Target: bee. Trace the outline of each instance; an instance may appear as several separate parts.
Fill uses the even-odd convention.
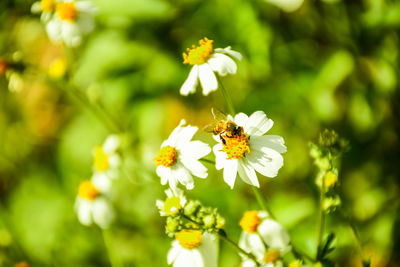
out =
[[[226,144],[225,137],[229,138],[233,138],[233,137],[242,135],[244,131],[243,132],[243,127],[239,126],[235,123],[232,121],[228,119],[227,115],[220,110],[215,108],[212,108],[212,113],[215,120],[215,122],[204,127],[203,129],[207,132],[211,132],[215,135],[219,135],[221,140],[223,144]]]

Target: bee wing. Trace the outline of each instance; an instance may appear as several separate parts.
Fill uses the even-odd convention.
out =
[[[225,121],[227,120],[227,116],[224,112],[217,108],[212,107],[211,111],[215,120],[218,121]]]
[[[216,123],[211,123],[213,124],[209,124],[203,127],[203,131],[211,133],[215,132],[214,131],[214,129],[216,125]]]

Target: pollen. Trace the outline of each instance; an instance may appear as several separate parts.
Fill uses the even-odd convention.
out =
[[[90,201],[93,201],[99,194],[99,190],[95,187],[91,181],[88,180],[83,182],[79,185],[78,193],[81,198],[86,199]]]
[[[231,137],[223,136],[223,151],[227,154],[228,158],[226,159],[231,159],[233,158],[238,159],[244,156],[246,152],[250,154],[249,140],[248,135],[243,133],[239,135],[235,135]]]
[[[249,233],[255,233],[257,230],[259,223],[260,225],[260,220],[258,216],[258,212],[255,210],[253,211],[246,211],[243,216],[239,224],[240,224],[241,227],[243,231],[245,231]]]
[[[62,2],[58,4],[57,5],[56,10],[57,14],[60,19],[65,21],[74,22],[77,16],[78,12],[77,10],[74,2]]]
[[[55,8],[55,1],[53,0],[41,0],[40,5],[42,11],[45,12],[52,12]]]
[[[280,254],[279,250],[275,249],[269,251],[267,251],[264,256],[263,261],[263,262],[268,263],[273,263],[277,261],[280,255]]]
[[[171,146],[165,146],[160,149],[157,155],[154,159],[155,162],[156,160],[156,166],[163,165],[161,166],[169,167],[173,165],[176,161],[177,157],[177,153],[175,148]]]
[[[109,163],[108,156],[103,150],[101,146],[97,146],[99,147],[96,147],[93,160],[95,169],[99,171],[104,171],[108,169],[109,167]]]
[[[196,65],[200,65],[206,62],[212,53],[213,51],[213,40],[210,40],[206,38],[203,39],[199,41],[199,46],[193,45],[191,49],[187,47],[187,53],[183,53],[184,64]]]
[[[177,196],[172,196],[174,197],[167,198],[164,203],[164,212],[168,215],[173,215],[177,213],[182,208],[180,200],[181,199]]]
[[[178,240],[181,246],[187,249],[192,249],[198,247],[201,242],[202,238],[202,232],[198,230],[181,230],[176,236],[176,240]]]

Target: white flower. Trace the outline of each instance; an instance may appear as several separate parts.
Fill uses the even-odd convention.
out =
[[[218,82],[214,72],[217,72],[220,76],[224,76],[228,74],[235,74],[237,70],[237,66],[235,62],[231,57],[241,60],[242,58],[241,53],[231,50],[231,47],[213,49],[212,40],[205,38],[199,41],[200,46],[195,46],[191,49],[187,49],[188,54],[184,53],[183,55],[185,64],[193,65],[188,77],[180,89],[180,93],[185,96],[195,92],[199,81],[203,89],[203,94],[207,95],[218,88]]]
[[[114,179],[118,177],[119,173],[118,168],[121,164],[121,160],[120,156],[117,151],[120,146],[120,139],[118,135],[113,134],[108,136],[104,142],[102,146],[98,146],[94,149],[93,154],[93,162],[94,176],[106,177]]]
[[[240,222],[243,231],[240,237],[239,246],[247,252],[253,254],[259,262],[263,263],[265,267],[273,267],[282,266],[281,257],[291,250],[290,239],[286,230],[276,221],[268,217],[268,213],[261,211],[246,211]],[[253,261],[252,261],[243,255],[245,265],[242,267],[249,267],[256,266]]]
[[[104,179],[104,177],[93,177],[92,180],[83,181],[79,187],[78,195],[76,199],[75,206],[75,210],[77,213],[79,221],[84,225],[88,226],[94,223],[103,228],[108,228],[108,227],[114,218],[114,212],[112,207],[108,200],[107,195],[109,192],[111,186],[111,182],[108,178]]]
[[[31,7],[31,12],[36,14],[41,13],[41,20],[44,24],[45,23],[49,22],[53,15],[55,11],[57,1],[55,0],[43,0],[35,2],[34,2]]]
[[[198,129],[199,128],[192,126],[182,126],[186,123],[185,120],[181,120],[180,124],[173,131],[167,140],[162,143],[161,148],[155,158],[157,168],[156,171],[157,175],[161,178],[161,184],[165,185],[168,181],[170,187],[175,194],[177,194],[177,185],[178,181],[188,189],[193,189],[194,183],[192,175],[202,178],[206,178],[208,174],[205,166],[199,162],[199,159],[210,153],[211,149],[208,145],[200,141],[190,141]]]
[[[286,148],[282,137],[275,135],[264,135],[273,125],[273,121],[267,118],[266,114],[262,111],[256,111],[249,117],[243,113],[239,113],[233,118],[228,114],[228,120],[232,121],[243,130],[240,134],[230,136],[223,132],[220,136],[214,136],[215,140],[220,142],[212,148],[216,156],[216,169],[224,169],[223,176],[226,183],[233,189],[236,178],[238,172],[243,182],[259,187],[259,182],[257,178],[256,171],[267,177],[275,177],[280,169],[283,165],[283,158],[280,153],[286,152]]]
[[[59,1],[56,6],[56,12],[50,21],[47,23],[46,28],[49,38],[54,42],[59,42],[63,41],[67,46],[74,47],[79,46],[82,41],[82,35],[90,33],[94,28],[94,22],[93,17],[96,10],[91,1],[80,1],[66,0],[64,1]]]
[[[158,200],[156,201],[156,205],[158,208],[161,216],[166,216],[175,215],[185,206],[186,202],[187,201],[185,196],[183,195],[183,191],[178,188],[177,187],[176,194],[170,189],[166,190],[165,192],[168,198],[164,201]]]
[[[171,264],[175,267],[217,267],[218,249],[218,242],[217,238],[213,235],[208,233],[201,233],[201,231],[195,230],[183,230],[177,234],[176,239],[172,243],[172,248],[169,250],[167,260],[168,258],[168,264]]]
[[[300,8],[304,1],[305,0],[265,0],[265,1],[274,5],[275,5],[283,10],[283,11],[288,12],[293,12]]]

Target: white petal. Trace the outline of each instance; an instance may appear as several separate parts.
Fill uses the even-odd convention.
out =
[[[244,128],[245,132],[251,136],[260,136],[264,134],[273,126],[273,122],[272,120],[267,118],[266,114],[262,111],[255,111],[249,118]]]
[[[75,5],[79,12],[88,13],[95,13],[97,10],[93,3],[94,2],[88,1],[77,1],[76,0]]]
[[[188,158],[183,158],[180,160],[185,167],[187,169],[194,175],[200,178],[206,178],[208,175],[207,171],[208,171],[206,167],[197,160],[192,159]]]
[[[247,158],[250,165],[260,173],[265,176],[272,178],[276,176],[279,170],[283,165],[283,158],[281,154],[273,149],[266,147],[259,147],[253,146],[250,141],[250,150],[251,152],[247,154]]]
[[[199,77],[201,85],[203,89],[203,95],[207,96],[210,92],[215,91],[218,87],[218,83],[214,73],[213,72],[210,66],[206,63],[205,64],[199,65]]]
[[[113,169],[118,168],[121,164],[121,158],[118,154],[114,153],[116,154],[111,154],[108,156],[109,168],[109,169]]]
[[[175,147],[180,134],[183,128],[183,125],[187,123],[186,122],[184,119],[182,119],[179,124],[171,133],[167,140],[162,143],[161,147],[163,147],[169,145]]]
[[[193,137],[196,132],[198,131],[198,128],[199,127],[187,125],[189,126],[182,127],[182,128],[178,136],[177,135],[176,147],[177,149],[181,149],[187,146],[190,141]]]
[[[185,157],[189,157],[192,159],[199,159],[205,156],[211,152],[211,149],[209,145],[203,142],[199,141],[192,141],[187,143],[180,149],[180,153]]]
[[[169,167],[166,167],[162,165],[161,165],[157,167],[156,170],[157,175],[161,178],[161,184],[164,185],[168,182],[171,176],[171,171]]]
[[[231,188],[232,189],[233,189],[235,181],[237,175],[238,167],[238,160],[236,159],[229,159],[231,160],[226,160],[225,163],[223,174],[224,180]]]
[[[76,23],[72,23],[67,21],[63,21],[62,23],[61,34],[62,38],[67,46],[74,47],[78,46],[81,44],[82,40],[80,29]]]
[[[114,217],[114,212],[109,202],[105,199],[100,197],[94,201],[93,202],[93,218],[94,222],[100,226],[102,228],[108,228]]]
[[[206,232],[202,234],[202,242],[198,249],[200,252],[203,258],[204,264],[205,267],[217,267],[218,265],[218,239],[213,235]]]
[[[82,199],[78,197],[76,203],[76,208],[79,221],[84,225],[88,226],[92,224],[92,202],[89,201],[85,199]]]
[[[38,2],[34,2],[31,7],[31,12],[34,13],[40,13],[42,11],[41,8],[41,1],[36,1]]]
[[[237,52],[238,51],[231,50],[231,46],[228,46],[228,47],[221,49],[223,48],[217,48],[216,47],[215,52],[228,54],[230,56],[235,58],[239,60],[242,60],[242,56],[241,53]]]
[[[249,119],[247,115],[243,113],[238,113],[234,118],[234,122],[239,126],[245,127],[246,124],[248,120]],[[244,130],[246,130],[245,128]]]
[[[180,89],[180,94],[186,96],[191,93],[194,93],[198,84],[198,65],[194,65],[191,70],[188,77]]]
[[[248,183],[257,187],[259,187],[259,182],[256,174],[254,169],[248,162],[246,158],[240,158],[239,160],[238,169],[239,175],[242,179],[244,181],[247,183]]]
[[[46,23],[50,21],[53,15],[51,12],[42,12],[41,16],[40,18],[43,23]]]
[[[237,66],[235,62],[229,57],[223,54],[215,53],[208,61],[208,63],[213,71],[217,72],[219,75],[224,76],[228,74],[235,74],[237,70]]]
[[[263,135],[265,136],[260,136],[258,137],[254,136],[251,138],[251,142],[254,147],[268,147],[275,150],[280,153],[284,153],[288,150],[284,144],[284,140],[281,136],[275,135]]]
[[[213,151],[216,157],[215,162],[216,160],[216,169],[218,170],[222,169],[226,165],[227,157],[226,153],[222,151],[222,145],[220,142],[213,147]]]
[[[110,154],[115,152],[119,147],[121,142],[119,136],[114,134],[109,136],[108,136],[105,141],[102,147],[103,150],[105,154]]]
[[[172,176],[176,179],[189,190],[193,189],[194,185],[193,178],[192,176],[186,168],[181,163],[177,162],[172,168],[171,166]]]
[[[264,219],[257,229],[266,244],[272,249],[276,249],[280,250],[282,257],[286,253],[291,249],[289,236],[286,230],[277,222],[271,219]]]
[[[172,247],[169,251],[167,256],[167,260],[168,264],[172,264],[180,253],[180,252],[183,248],[179,245],[179,241],[178,240],[174,240],[172,243]]]
[[[241,234],[238,245],[246,251],[253,254],[258,258],[263,258],[265,253],[265,247],[260,237],[257,233],[250,233],[243,231]]]
[[[46,30],[49,37],[52,42],[58,42],[62,40],[61,31],[61,22],[59,19],[55,18],[51,19],[46,25]]]
[[[110,178],[103,172],[97,172],[95,173],[94,173],[91,179],[91,180],[93,184],[101,193],[106,194],[109,192],[110,192],[111,186],[112,184]]]

